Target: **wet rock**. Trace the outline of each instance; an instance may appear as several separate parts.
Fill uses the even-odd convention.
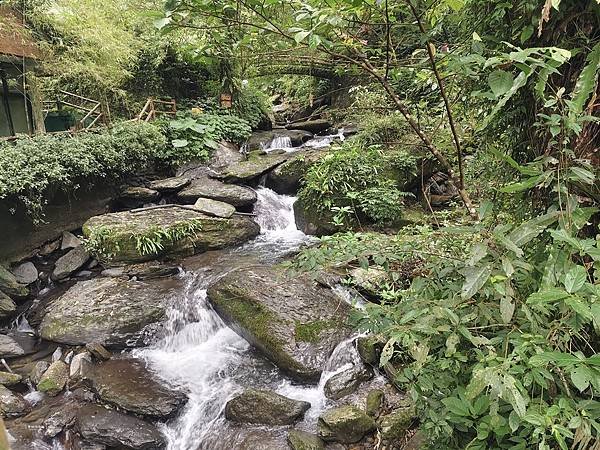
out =
[[[197,253],[241,244],[258,235],[260,231],[260,226],[248,217],[234,216],[228,219],[207,216],[199,212],[174,206],[173,207],[141,211],[137,213],[124,212],[101,215],[92,218],[85,223],[83,229],[87,237],[93,236],[100,230],[110,230],[109,234],[104,231],[104,245],[111,249],[110,262],[114,264],[123,263],[128,264],[148,261],[160,257],[171,257],[190,256]],[[160,241],[161,248],[157,248],[155,253],[143,253],[138,248],[138,238],[146,236],[157,229],[163,230],[173,238],[163,237]]]
[[[86,374],[86,378],[100,398],[106,402],[116,405],[120,408],[136,414],[157,418],[166,418],[174,415],[186,400],[185,395],[168,388],[162,383],[139,361],[128,359],[113,359],[93,367]]]
[[[51,408],[51,413],[43,420],[44,436],[48,438],[53,438],[55,437],[64,430],[72,427],[76,422],[77,416],[83,404],[77,401],[67,401],[67,402],[56,407]]]
[[[123,447],[135,450],[157,450],[163,448],[165,444],[164,439],[160,432],[152,425],[139,419],[96,406],[89,405],[80,409],[77,421],[77,426],[82,437],[92,442],[119,448]]]
[[[0,291],[1,291],[8,295],[19,298],[25,297],[29,295],[29,291],[26,286],[18,282],[15,276],[3,266],[0,264]]]
[[[257,132],[253,133],[248,142],[248,146],[250,150],[255,150],[264,148],[269,146],[274,139],[278,137],[289,137],[293,146],[299,146],[313,138],[313,133],[308,131],[293,129],[295,130],[287,130],[279,129],[265,132]]]
[[[323,441],[316,435],[306,432],[299,430],[290,430],[288,433],[288,442],[292,450],[323,450],[325,449]]]
[[[69,368],[65,362],[59,360],[52,363],[42,376],[37,386],[38,390],[51,396],[56,396],[63,390],[68,380],[69,372]]]
[[[56,261],[55,268],[51,276],[52,280],[57,281],[64,279],[80,268],[89,260],[90,256],[84,247],[81,245],[71,250]]]
[[[312,133],[318,133],[326,130],[332,127],[332,125],[329,121],[322,119],[316,119],[318,120],[313,120],[301,122],[296,122],[288,125],[286,128],[291,129],[301,130],[308,131]]]
[[[194,205],[195,209],[204,214],[215,217],[229,218],[236,212],[235,207],[227,203],[215,200],[204,198],[199,198]]]
[[[27,404],[18,394],[14,393],[4,386],[0,384],[0,411],[4,417],[16,417],[22,415],[26,412],[27,408]]]
[[[128,187],[121,193],[120,198],[121,201],[130,202],[145,203],[152,202],[158,199],[161,195],[155,190],[142,187]]]
[[[17,310],[17,306],[13,300],[8,296],[2,292],[0,292],[0,320],[9,318],[13,317]]]
[[[19,384],[22,380],[22,376],[18,374],[8,372],[0,371],[0,384],[4,386],[13,386]]]
[[[353,393],[359,388],[360,384],[371,379],[373,376],[373,370],[363,365],[359,366],[355,366],[333,376],[327,381],[324,387],[324,391],[327,398],[335,400],[338,400]]]
[[[81,246],[82,244],[81,240],[76,236],[68,231],[64,231],[62,234],[61,244],[60,246],[61,250],[63,250],[72,249]]]
[[[39,255],[44,257],[48,256],[58,250],[61,246],[61,239],[49,242],[48,242],[43,245],[38,252]]]
[[[361,336],[357,340],[357,350],[361,358],[365,363],[375,367],[379,367],[380,358],[381,352],[386,342],[381,336],[377,335]]]
[[[216,176],[216,178],[232,183],[247,183],[258,178],[288,160],[289,158],[288,153],[280,154],[272,154],[260,155],[252,152],[247,159],[226,168],[223,172]]]
[[[165,314],[165,305],[181,286],[181,280],[175,279],[141,282],[130,281],[117,278],[96,278],[77,283],[49,305],[39,327],[39,334],[44,339],[69,345],[84,345],[91,342],[97,342],[107,346],[119,348],[135,346],[143,343],[145,331],[149,330],[148,326],[160,322]]]
[[[221,279],[208,290],[208,298],[219,315],[239,334],[261,351],[283,371],[296,379],[303,381],[318,381],[324,366],[334,348],[343,340],[348,337],[350,332],[346,325],[346,320],[350,307],[330,290],[319,285],[307,276],[298,276],[288,279],[284,270],[277,267],[259,267],[233,271]]]
[[[366,400],[366,406],[365,411],[369,416],[374,417],[378,417],[384,400],[384,392],[380,389],[372,389],[368,394]]]
[[[30,374],[29,373],[29,378],[32,384],[37,386],[41,379],[44,373],[46,372],[50,365],[47,361],[39,361],[35,363],[35,364]]]
[[[415,408],[407,399],[403,406],[382,417],[379,421],[379,428],[382,438],[389,441],[397,441],[405,437],[407,431],[415,420]]]
[[[272,170],[268,175],[266,181],[266,186],[280,194],[289,195],[294,194],[299,190],[301,182],[305,175],[313,164],[326,154],[327,150],[316,150],[312,151],[304,151],[293,154],[288,154],[290,159]]]
[[[314,211],[311,207],[306,205],[300,198],[294,204],[295,222],[298,229],[309,235],[322,236],[333,234],[339,230],[333,223],[333,213],[331,212]]]
[[[26,262],[19,265],[12,270],[12,272],[18,282],[24,285],[28,285],[37,281],[38,277],[38,272],[35,266],[32,262]]]
[[[127,265],[123,269],[122,274],[132,278],[134,277],[138,280],[147,280],[175,275],[179,273],[179,266],[167,264],[155,261],[150,261],[145,263]]]
[[[238,208],[248,207],[254,204],[257,200],[257,196],[254,190],[241,186],[226,184],[218,180],[207,177],[204,177],[193,180],[191,184],[183,190],[179,192],[177,196],[180,201],[187,203],[193,203],[199,198],[207,198],[224,202],[232,205]]]
[[[349,274],[351,278],[352,285],[362,294],[371,299],[379,299],[380,287],[389,281],[389,276],[385,271],[372,268],[365,269],[361,268],[352,269]]]
[[[112,353],[106,349],[103,345],[97,342],[86,343],[86,349],[95,357],[100,360],[108,360],[112,357]]]
[[[12,337],[4,334],[0,334],[0,358],[9,358],[23,355],[26,353],[22,346]]]
[[[303,417],[305,412],[311,407],[310,403],[291,399],[267,390],[248,389],[240,395],[227,402],[225,409],[225,417],[229,420],[241,423],[247,423],[269,425],[287,425],[292,424]]]
[[[351,405],[346,405],[329,410],[319,417],[318,424],[318,431],[319,435],[323,440],[344,443],[355,443],[359,441],[368,433],[376,428],[376,422],[364,412],[356,407]]]
[[[73,357],[70,364],[69,369],[69,374],[70,378],[79,378],[83,376],[87,368],[92,364],[91,353],[86,351],[78,354]]]
[[[174,193],[179,191],[185,187],[190,183],[190,179],[186,177],[172,177],[170,178],[154,181],[149,184],[149,188],[156,191],[163,193]]]

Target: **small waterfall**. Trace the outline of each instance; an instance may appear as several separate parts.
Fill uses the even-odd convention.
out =
[[[268,152],[275,150],[279,150],[283,149],[287,151],[289,149],[293,148],[292,139],[288,136],[277,136],[270,143],[265,150]]]
[[[344,128],[339,129],[337,134],[328,135],[324,136],[317,136],[312,139],[308,141],[303,145],[305,148],[320,149],[330,147],[333,142],[337,140],[341,142],[345,141]]]

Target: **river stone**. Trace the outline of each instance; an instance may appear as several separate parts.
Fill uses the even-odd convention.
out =
[[[164,438],[155,426],[134,417],[93,405],[89,405],[80,409],[77,419],[77,427],[82,437],[87,440],[113,447],[137,450],[156,450],[164,448]]]
[[[12,317],[17,311],[17,306],[13,300],[8,296],[2,292],[0,292],[0,319],[4,319]]]
[[[168,388],[162,383],[146,368],[142,362],[130,359],[112,359],[93,367],[86,374],[86,379],[90,382],[93,389],[103,401],[113,404],[124,410],[137,414],[161,419],[173,416],[186,400],[185,395]]]
[[[95,357],[100,360],[108,360],[112,357],[112,353],[105,348],[102,344],[96,342],[86,343],[86,349]]]
[[[184,188],[190,183],[190,179],[186,177],[172,177],[170,178],[154,181],[149,184],[150,189],[163,193],[172,193],[177,192]]]
[[[361,358],[365,363],[375,367],[379,367],[380,358],[381,352],[386,343],[385,339],[379,335],[370,335],[357,338],[356,345],[357,350]]]
[[[173,206],[174,207],[146,210],[138,213],[122,212],[102,215],[91,218],[83,226],[84,233],[87,237],[94,236],[98,230],[110,230],[104,239],[106,245],[113,249],[111,263],[124,263],[128,264],[147,261],[155,259],[159,256],[168,257],[190,256],[194,254],[241,244],[260,234],[260,227],[249,217],[236,216],[226,219],[208,216],[196,211]],[[159,254],[142,254],[138,251],[136,238],[145,236],[157,229],[168,230],[179,230],[186,227],[191,228],[185,237],[175,240],[162,239],[163,248]]]
[[[362,363],[358,366],[354,366],[333,376],[325,383],[324,390],[325,396],[330,399],[337,400],[353,393],[359,388],[360,384],[373,378],[373,372],[371,368],[364,366]]]
[[[290,430],[287,437],[290,447],[294,450],[323,450],[325,449],[323,441],[316,435],[304,431],[298,430]]]
[[[80,239],[69,231],[64,231],[62,234],[61,244],[60,246],[61,250],[73,249],[74,248],[78,247],[83,244],[82,243]]]
[[[98,342],[110,347],[119,348],[136,346],[143,343],[144,335],[148,325],[160,322],[164,316],[167,302],[176,295],[182,284],[181,280],[175,279],[147,282],[130,281],[117,278],[96,278],[77,283],[50,304],[39,328],[39,334],[44,339],[69,345],[84,345],[91,342]]]
[[[25,413],[27,409],[27,403],[22,399],[20,395],[14,393],[4,386],[0,384],[0,412],[3,417],[16,417],[21,415]]]
[[[264,148],[269,146],[273,140],[279,137],[289,137],[293,146],[299,146],[311,139],[312,139],[313,135],[311,132],[302,130],[289,130],[279,129],[277,130],[260,132],[256,132],[252,134],[248,142],[248,146],[250,150],[255,150]]]
[[[288,155],[292,158],[278,166],[268,173],[266,180],[266,186],[280,194],[289,195],[295,194],[299,190],[301,182],[305,175],[313,164],[326,154],[328,150],[308,150]]]
[[[0,358],[9,358],[23,355],[26,353],[22,346],[12,337],[4,334],[0,334]]]
[[[338,227],[333,223],[334,219],[334,214],[330,211],[317,211],[309,205],[308,205],[301,199],[297,199],[293,206],[295,222],[298,229],[305,233],[305,234],[319,236],[331,235],[339,231]]]
[[[373,389],[367,394],[365,411],[369,416],[374,417],[378,417],[384,401],[385,397],[383,390],[379,389]]]
[[[345,405],[329,410],[320,416],[318,422],[318,431],[319,435],[323,440],[343,443],[348,444],[358,442],[368,433],[376,428],[376,422],[364,412],[355,406],[349,405]]]
[[[375,299],[379,298],[380,294],[380,287],[390,280],[386,271],[373,268],[366,269],[358,267],[350,271],[351,283],[359,292],[368,298]]]
[[[225,218],[229,218],[236,212],[235,207],[227,203],[215,200],[204,198],[199,198],[194,205],[195,209],[204,214],[215,217]]]
[[[48,242],[43,245],[40,249],[38,253],[38,255],[43,256],[48,256],[58,250],[61,246],[61,239],[56,240]]]
[[[192,181],[190,185],[178,193],[177,198],[183,202],[190,203],[194,203],[199,197],[221,201],[232,205],[238,208],[248,207],[254,204],[257,200],[257,196],[255,191],[246,187],[228,184],[222,182],[205,176]]]
[[[120,200],[132,201],[136,201],[142,203],[151,202],[157,200],[160,196],[159,192],[155,190],[142,187],[129,187],[122,191],[120,196]]]
[[[29,291],[27,287],[17,281],[16,277],[2,265],[0,265],[0,291],[1,291],[8,295],[16,297],[25,297],[29,295]]]
[[[261,155],[254,152],[249,155],[248,159],[237,163],[228,167],[216,177],[226,182],[235,183],[246,183],[256,179],[288,160],[290,156],[286,153],[282,154],[269,154]]]
[[[35,363],[35,364],[29,375],[29,379],[33,385],[37,385],[40,381],[43,375],[46,371],[50,365],[47,361],[39,361]]]
[[[332,127],[332,124],[328,121],[324,119],[317,119],[315,120],[311,120],[302,122],[298,122],[292,123],[286,126],[286,128],[291,129],[301,130],[308,131],[312,133],[316,133],[324,131]]]
[[[89,260],[90,256],[84,247],[85,246],[79,246],[71,250],[56,261],[54,270],[51,276],[52,280],[56,281],[64,279],[80,268]]]
[[[70,378],[77,378],[82,377],[85,373],[86,369],[92,364],[91,353],[86,351],[85,351],[78,354],[73,357],[70,363],[69,370],[69,374]]]
[[[334,348],[351,334],[345,323],[351,307],[329,289],[317,284],[308,276],[297,276],[288,279],[284,270],[277,267],[255,267],[231,272],[208,289],[208,297],[217,313],[239,334],[261,351],[283,371],[298,380],[317,382],[326,363]]]
[[[247,423],[267,425],[290,425],[302,418],[311,405],[307,402],[294,400],[280,395],[274,392],[268,390],[248,389],[238,396],[228,401],[225,407],[225,417],[229,420],[241,423]]]
[[[57,396],[63,389],[68,381],[69,371],[69,366],[61,360],[53,362],[42,376],[37,386],[38,390],[51,396]]]
[[[18,384],[22,381],[23,377],[20,375],[16,373],[12,373],[8,372],[0,371],[0,384],[6,386],[13,386]]]
[[[25,285],[28,285],[37,281],[38,277],[38,272],[35,266],[32,262],[26,262],[19,265],[12,270],[12,272],[18,282]]]
[[[415,420],[415,407],[409,399],[404,399],[396,410],[395,408],[391,413],[380,418],[379,423],[379,428],[381,435],[385,440],[392,441],[396,441],[405,437],[407,431]]]

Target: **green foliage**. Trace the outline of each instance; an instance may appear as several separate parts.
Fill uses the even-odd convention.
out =
[[[360,223],[364,221],[382,224],[400,220],[404,198],[408,195],[401,190],[401,183],[406,182],[406,174],[415,170],[415,158],[403,151],[386,153],[376,146],[362,148],[351,141],[337,148],[313,165],[305,176],[305,183],[299,194],[301,201],[317,213],[326,214],[333,210],[336,214],[334,220],[338,226]]]
[[[248,123],[252,129],[257,129],[262,124],[271,122],[268,116],[271,108],[266,95],[260,91],[249,86],[247,86],[238,91],[236,97],[234,98],[233,113]]]
[[[217,150],[220,140],[240,144],[247,140],[251,133],[251,128],[246,121],[233,115],[197,114],[187,112],[178,114],[177,118],[163,123],[166,135],[171,144],[163,157],[172,164],[179,164],[193,159],[208,160],[213,151]]]
[[[43,207],[54,190],[72,192],[79,188],[79,183],[85,181],[87,185],[94,180],[119,176],[134,173],[155,159],[164,157],[165,139],[158,128],[152,125],[142,124],[123,124],[101,132],[80,133],[72,136],[64,135],[46,135],[31,137],[21,137],[14,142],[0,142],[0,199],[15,201],[15,205],[23,205],[36,220],[42,217]]]

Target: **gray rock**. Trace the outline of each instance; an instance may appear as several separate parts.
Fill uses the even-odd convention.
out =
[[[0,334],[0,358],[9,358],[23,355],[26,353],[22,346],[14,339],[10,336],[2,334]]]
[[[351,405],[345,405],[329,410],[320,416],[318,422],[318,434],[323,440],[343,443],[347,444],[359,442],[366,434],[376,429],[376,422],[364,412],[356,407]]]
[[[47,361],[38,361],[35,365],[30,374],[29,373],[29,378],[32,384],[37,386],[41,379],[44,373],[46,372],[50,365]]]
[[[75,400],[70,400],[65,403],[53,407],[49,415],[43,420],[44,436],[51,439],[55,437],[64,430],[72,427],[76,422],[79,411],[83,405],[79,402]]]
[[[326,150],[309,150],[305,151],[289,154],[290,159],[269,172],[266,179],[266,186],[278,193],[288,195],[294,194],[299,190],[301,182],[312,165],[328,152]]]
[[[46,243],[39,249],[38,254],[41,256],[48,256],[58,250],[61,246],[61,240],[59,239],[60,240],[51,241]]]
[[[183,176],[192,179],[205,177],[209,174],[220,171],[228,166],[243,160],[244,156],[240,152],[238,147],[234,144],[225,142],[221,142],[218,148],[214,151],[208,164],[204,161],[191,161],[179,167],[176,173],[178,177]]]
[[[58,281],[66,278],[85,264],[89,260],[90,256],[83,246],[79,246],[71,250],[56,261],[55,268],[51,276],[54,281]]]
[[[68,380],[69,372],[69,367],[62,361],[58,360],[58,361],[53,362],[42,376],[37,386],[38,390],[51,396],[56,396],[63,390]]]
[[[385,397],[384,392],[380,389],[372,389],[368,394],[366,400],[366,404],[365,411],[369,416],[374,417],[378,417],[384,401]]]
[[[17,306],[13,300],[8,296],[2,292],[0,292],[0,319],[4,319],[11,318],[15,314],[17,310]]]
[[[30,294],[28,288],[24,285],[18,282],[15,276],[3,266],[0,264],[0,290],[6,294],[11,296],[20,298],[25,297]]]
[[[194,205],[194,208],[204,214],[215,217],[229,218],[236,212],[235,207],[227,203],[215,200],[204,198],[199,198]]]
[[[351,307],[329,289],[319,285],[308,276],[286,277],[286,271],[278,267],[255,267],[231,272],[208,289],[208,298],[217,312],[233,329],[266,355],[270,359],[284,372],[301,381],[318,381],[324,366],[335,347],[351,333],[345,322]]]
[[[98,342],[110,347],[123,348],[142,344],[147,326],[160,322],[164,317],[167,301],[178,293],[182,286],[182,281],[177,279],[166,279],[161,282],[137,282],[114,278],[97,278],[77,283],[49,305],[39,327],[39,334],[44,339],[69,345],[84,345],[91,342]]]
[[[106,269],[101,272],[101,276],[108,277],[112,277],[117,278],[125,276],[125,269],[122,267],[115,267],[117,268],[112,268]]]
[[[313,120],[301,122],[297,122],[287,125],[286,128],[291,129],[308,131],[312,133],[316,133],[327,130],[333,126],[329,121],[322,119],[316,119],[318,120]]]
[[[83,270],[83,271],[76,272],[74,276],[78,278],[88,278],[94,274],[92,272],[87,270]]]
[[[247,160],[242,161],[226,168],[216,177],[230,183],[247,183],[257,179],[264,174],[272,170],[286,161],[291,157],[285,151],[282,155],[273,153],[262,155],[254,153],[250,154]]]
[[[189,256],[207,251],[241,244],[258,235],[260,231],[260,226],[248,217],[236,216],[226,219],[208,216],[192,209],[175,207],[141,211],[135,214],[128,212],[113,213],[94,217],[85,223],[83,229],[86,236],[92,236],[99,230],[111,230],[104,238],[104,245],[110,247],[112,255],[109,259],[112,264],[128,264],[148,261],[161,257],[174,257]],[[154,252],[139,252],[137,238],[146,236],[157,229],[165,231],[178,231],[177,238],[161,238],[161,246]],[[183,235],[180,230],[187,230]]]
[[[123,447],[134,450],[155,450],[162,449],[165,444],[163,436],[153,425],[131,416],[96,406],[90,405],[80,409],[77,420],[78,429],[83,438],[92,442],[119,448]]]
[[[35,266],[32,262],[26,262],[19,265],[12,270],[12,272],[18,282],[25,285],[28,285],[37,281],[38,277],[38,272]]]
[[[120,200],[138,202],[142,203],[151,202],[157,200],[160,196],[159,192],[155,190],[142,187],[128,187],[122,192],[120,196]]]
[[[61,245],[60,246],[61,250],[72,249],[81,246],[82,244],[81,240],[73,234],[67,231],[64,231],[62,235]]]
[[[218,180],[207,177],[204,177],[193,180],[191,184],[183,190],[179,192],[177,196],[179,200],[188,203],[193,203],[199,198],[207,198],[228,203],[238,208],[248,207],[254,204],[257,200],[257,196],[255,191],[249,188],[241,186],[226,184]]]
[[[86,349],[95,357],[100,360],[108,360],[112,357],[112,353],[105,348],[102,344],[95,342],[90,343],[86,344]]]
[[[85,373],[87,368],[92,364],[91,353],[84,351],[74,356],[71,361],[69,369],[69,378],[78,378],[82,377]]]
[[[247,423],[267,425],[287,425],[292,424],[302,418],[311,405],[307,402],[290,399],[268,390],[248,389],[240,395],[228,401],[225,408],[225,417],[229,420],[241,423]]]
[[[386,271],[373,268],[364,269],[359,267],[350,271],[351,283],[358,291],[367,297],[373,299],[378,299],[380,295],[381,286],[390,280]]]
[[[290,430],[288,433],[288,442],[292,450],[323,450],[325,449],[323,441],[316,435],[304,431],[298,430]]]
[[[176,275],[179,273],[179,267],[175,265],[154,261],[150,261],[145,263],[135,264],[128,265],[124,267],[124,274],[130,277],[134,277],[138,280],[148,280],[156,278],[166,277]]]
[[[16,417],[22,415],[26,412],[27,408],[27,404],[18,394],[14,393],[4,386],[0,384],[0,411],[4,417]]]
[[[22,376],[16,373],[6,372],[0,371],[0,384],[6,386],[13,386],[19,384],[22,380]]]
[[[173,416],[186,400],[186,396],[167,387],[156,378],[140,361],[129,359],[112,359],[91,368],[85,378],[90,382],[93,389],[103,401],[113,404],[124,410],[137,414],[161,419]]]
[[[354,366],[333,376],[325,383],[324,390],[326,397],[334,400],[338,400],[353,393],[359,388],[360,384],[371,379],[374,375],[371,368],[361,364],[360,366]]]
[[[185,187],[190,183],[190,179],[186,177],[172,177],[170,178],[154,181],[149,184],[149,188],[156,191],[163,193],[173,193],[179,191]]]

